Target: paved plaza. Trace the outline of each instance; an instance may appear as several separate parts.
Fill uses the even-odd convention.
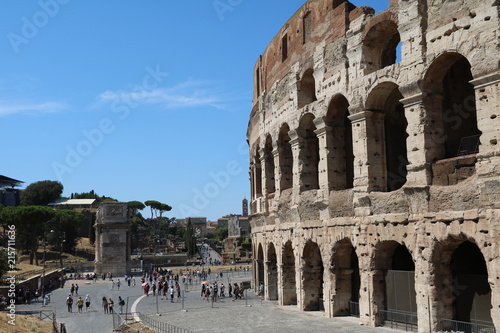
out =
[[[197,333],[222,332],[271,332],[275,333],[288,332],[328,332],[371,333],[398,332],[387,328],[372,328],[359,325],[358,318],[348,317],[326,318],[323,312],[307,312],[299,311],[296,306],[279,306],[274,302],[264,300],[249,289],[245,300],[234,300],[230,297],[221,298],[216,302],[206,301],[201,296],[201,280],[192,285],[182,285],[182,291],[185,297],[180,299],[175,298],[173,303],[168,299],[151,295],[145,297],[140,286],[140,278],[136,277],[136,287],[128,287],[123,281],[119,290],[115,288],[111,290],[112,284],[109,280],[103,281],[68,280],[63,288],[51,292],[51,302],[45,306],[39,301],[28,305],[17,305],[16,311],[37,310],[55,310],[57,320],[65,323],[68,333],[91,332],[113,332],[113,315],[104,314],[101,305],[102,297],[112,298],[115,303],[115,311],[119,312],[118,295],[127,302],[120,317],[123,323],[138,317],[126,312],[139,312],[157,322],[162,322]],[[68,313],[65,301],[73,283],[78,283],[80,296],[90,295],[92,302],[89,312],[78,313],[74,304],[72,313]],[[226,273],[217,283],[227,285],[251,280],[251,272]],[[206,281],[212,283],[216,274],[212,274]],[[75,301],[79,297],[74,295]]]

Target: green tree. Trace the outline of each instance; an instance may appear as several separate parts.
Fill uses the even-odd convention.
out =
[[[21,192],[20,201],[21,205],[28,206],[32,205],[41,206],[45,206],[54,201],[60,198],[63,191],[63,186],[60,182],[56,181],[44,180],[46,181],[39,181],[31,184],[27,186],[25,190]]]
[[[16,244],[20,250],[28,251],[30,258],[30,265],[34,262],[38,266],[38,258],[35,256],[39,246],[39,239],[43,238],[45,228],[50,228],[47,222],[51,220],[54,216],[55,211],[51,208],[42,206],[18,206],[11,209],[3,209],[1,213],[11,215],[6,217],[15,223],[16,227]]]
[[[77,243],[80,239],[79,234],[79,227],[83,225],[86,221],[86,217],[83,213],[76,211],[64,209],[60,209],[55,211],[54,217],[52,218],[53,222],[50,229],[54,232],[47,233],[47,241],[53,248],[58,250],[60,254],[60,264],[62,267],[62,252],[71,252],[75,247]]]
[[[146,207],[143,202],[137,201],[131,201],[127,202],[127,207],[129,211],[131,217],[137,216],[135,215],[141,210],[142,210]]]
[[[186,247],[188,256],[193,256],[196,252],[196,239],[194,233],[194,229],[191,222],[191,219],[188,219],[188,222],[185,231],[184,235],[185,247]]]
[[[221,226],[217,226],[214,232],[215,238],[218,241],[222,241],[228,237],[228,227]]]

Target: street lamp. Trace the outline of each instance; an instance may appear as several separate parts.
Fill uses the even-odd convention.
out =
[[[42,304],[45,305],[45,280],[46,260],[46,230],[47,226],[49,223],[53,223],[55,221],[50,220],[44,223],[43,236],[43,265],[42,284],[41,288],[42,290]]]
[[[60,256],[60,267],[64,266],[63,265],[62,258],[62,253],[63,243],[66,242],[65,237],[65,232],[61,232],[63,233],[59,236],[60,244],[60,250],[59,248]]]

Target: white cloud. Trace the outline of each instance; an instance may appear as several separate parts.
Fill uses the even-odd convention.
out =
[[[57,102],[45,102],[32,104],[28,103],[22,103],[12,102],[0,101],[0,117],[9,115],[22,113],[27,114],[53,113],[68,109],[68,108],[65,104]]]
[[[114,91],[108,90],[98,96],[98,102],[103,103],[108,103],[116,100],[127,101],[131,104],[157,104],[162,105],[167,109],[195,107],[200,106],[210,106],[216,108],[224,108],[225,101],[221,94],[217,92],[218,88],[213,85],[213,83],[205,81],[196,81],[190,80],[171,87],[154,88],[149,90],[139,86],[137,86],[129,90],[122,90]]]

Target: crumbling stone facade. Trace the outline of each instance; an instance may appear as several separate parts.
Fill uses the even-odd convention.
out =
[[[131,273],[131,255],[130,251],[131,247],[131,225],[128,216],[127,204],[120,202],[106,202],[101,204],[97,211],[95,228],[96,236],[95,246],[96,250],[95,267],[95,272],[99,275],[110,273],[114,276],[122,276]]]
[[[249,140],[251,189],[251,224],[254,259],[254,277],[256,285],[264,284],[267,298],[308,311],[323,310],[330,317],[359,312],[361,325],[380,326],[390,313],[414,314],[419,333],[439,331],[445,319],[485,323],[500,328],[500,150],[497,146],[500,137],[499,0],[391,0],[390,8],[375,15],[373,8],[355,6],[343,0],[308,0],[284,25],[258,60],[254,69],[254,98],[247,135]]]

